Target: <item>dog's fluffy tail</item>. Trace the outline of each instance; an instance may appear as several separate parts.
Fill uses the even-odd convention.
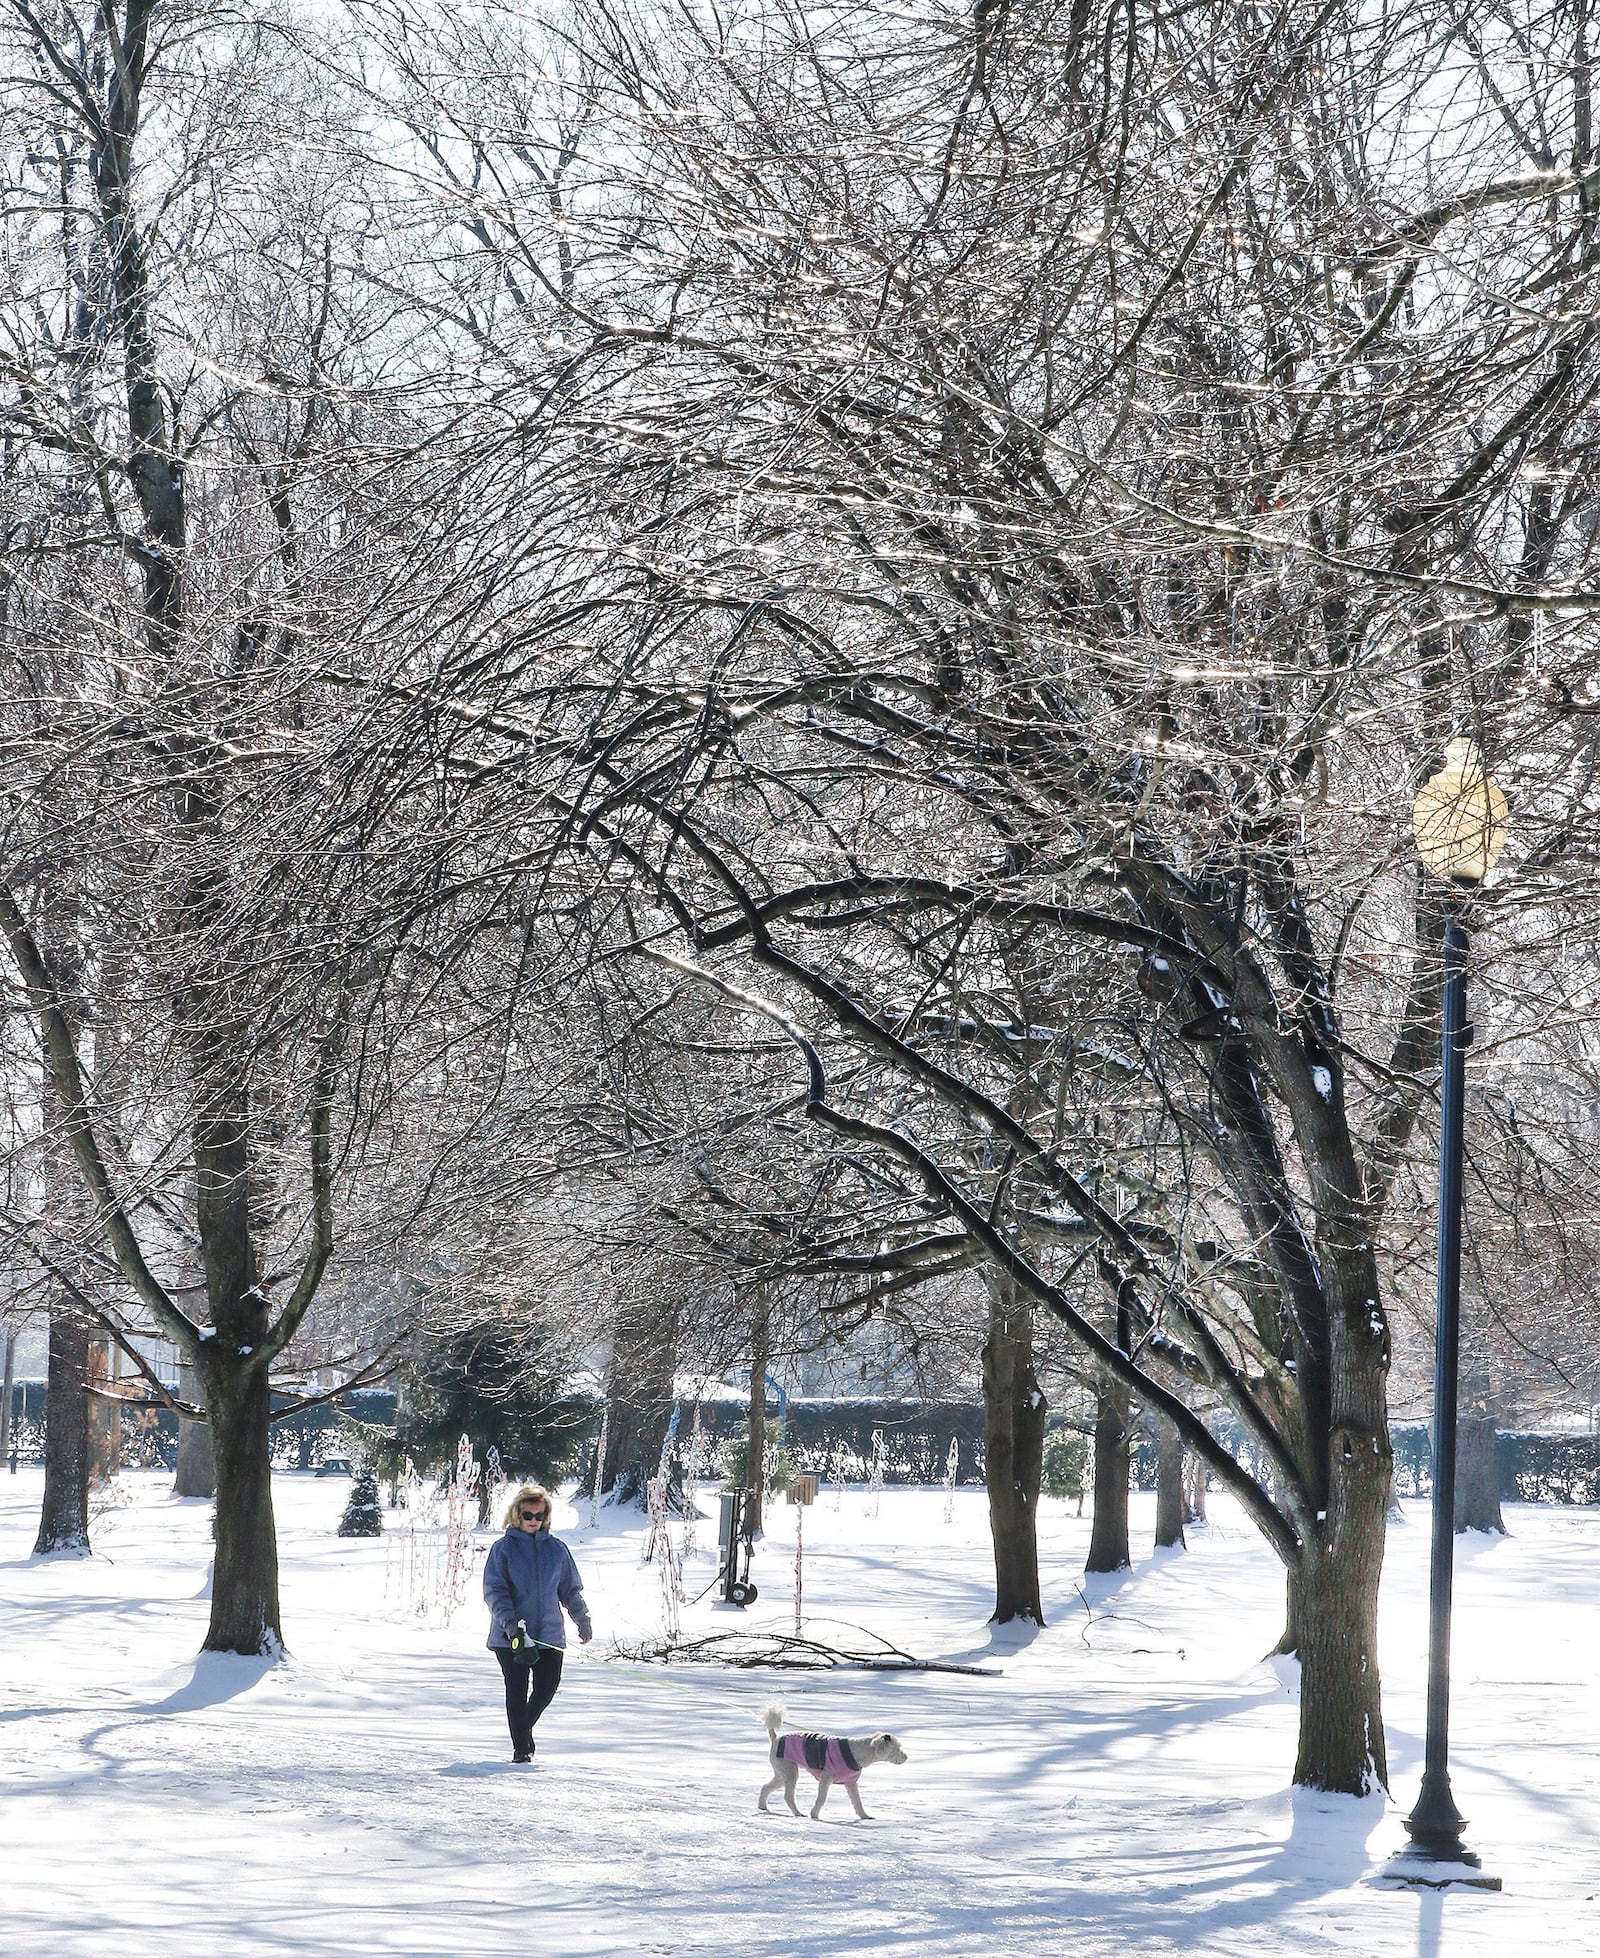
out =
[[[764,1719],[770,1736],[775,1740],[784,1717],[784,1707],[782,1703],[774,1701],[765,1710]]]

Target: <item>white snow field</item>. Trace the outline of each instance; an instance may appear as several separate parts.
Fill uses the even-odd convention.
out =
[[[1041,1534],[1049,1627],[1031,1639],[989,1629],[990,1569],[982,1491],[960,1491],[948,1526],[942,1490],[823,1496],[806,1517],[807,1629],[866,1626],[923,1657],[985,1664],[995,1677],[776,1674],[636,1665],[609,1657],[612,1639],[648,1634],[660,1620],[657,1570],[640,1566],[643,1522],[561,1502],[556,1523],[577,1554],[598,1629],[541,1726],[536,1766],[513,1768],[477,1584],[448,1626],[413,1616],[397,1596],[396,1540],[342,1540],[333,1533],[348,1485],[295,1474],[276,1478],[288,1662],[195,1656],[204,1625],[209,1506],[172,1498],[167,1475],[127,1474],[96,1527],[93,1560],[30,1560],[41,1475],[0,1481],[0,1949],[14,1958],[257,1958],[257,1954],[738,1954],[740,1958],[1002,1958],[1002,1954],[1460,1954],[1600,1951],[1600,1757],[1597,1752],[1600,1513],[1516,1507],[1509,1539],[1463,1538],[1457,1562],[1453,1775],[1457,1798],[1503,1894],[1395,1891],[1378,1884],[1420,1777],[1427,1519],[1419,1505],[1391,1533],[1383,1612],[1383,1663],[1395,1802],[1292,1794],[1295,1712],[1288,1687],[1260,1657],[1279,1632],[1282,1586],[1272,1557],[1224,1498],[1187,1553],[1150,1554],[1151,1499],[1136,1501],[1137,1566],[1120,1580],[1080,1580],[1089,1524],[1047,1500]],[[866,1825],[836,1790],[820,1823],[755,1809],[766,1766],[762,1708],[777,1693],[795,1724],[845,1733],[892,1727],[911,1759],[865,1774]],[[745,1622],[791,1630],[795,1510],[778,1505],[753,1569],[762,1593]],[[708,1601],[684,1613],[689,1631],[736,1619]],[[704,1550],[689,1569],[691,1590],[713,1574]]]

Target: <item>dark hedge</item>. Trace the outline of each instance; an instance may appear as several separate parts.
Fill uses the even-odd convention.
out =
[[[882,1400],[815,1400],[790,1397],[785,1411],[783,1445],[799,1472],[816,1474],[824,1482],[864,1482],[871,1471],[873,1429],[884,1431],[884,1481],[895,1484],[942,1484],[952,1437],[959,1442],[958,1483],[975,1484],[983,1481],[983,1420],[981,1408],[959,1403],[929,1403]],[[720,1402],[701,1409],[702,1430],[720,1444],[744,1429],[745,1411],[734,1403]],[[776,1419],[776,1407],[769,1399],[768,1416]]]
[[[813,1400],[794,1397],[787,1404],[784,1444],[798,1469],[829,1481],[864,1482],[870,1473],[872,1430],[883,1429],[886,1483],[937,1484],[943,1481],[950,1440],[960,1442],[958,1481],[964,1485],[982,1484],[984,1464],[982,1409],[976,1405],[882,1400]],[[1501,1500],[1566,1505],[1600,1505],[1600,1434],[1506,1430],[1496,1436]],[[280,1469],[312,1469],[325,1455],[347,1453],[346,1417],[377,1428],[394,1425],[396,1397],[392,1389],[362,1389],[279,1418],[273,1427],[273,1464]],[[166,1408],[129,1405],[123,1412],[125,1466],[175,1466],[178,1420]],[[1431,1441],[1427,1425],[1408,1422],[1392,1426],[1396,1495],[1418,1498],[1431,1494]],[[41,1382],[19,1380],[13,1389],[13,1416],[20,1460],[40,1460],[47,1391]],[[734,1402],[716,1402],[702,1408],[702,1428],[715,1444],[730,1438],[743,1426],[743,1410]],[[1136,1431],[1132,1454],[1132,1481],[1141,1491],[1155,1488],[1157,1459],[1154,1438]],[[1238,1434],[1221,1425],[1217,1435],[1242,1459],[1258,1467]],[[587,1427],[590,1453],[600,1422],[597,1406]]]

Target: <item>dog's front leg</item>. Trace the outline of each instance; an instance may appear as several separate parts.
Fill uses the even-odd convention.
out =
[[[846,1783],[847,1792],[858,1818],[864,1821],[871,1819],[864,1809],[856,1783]]]
[[[822,1808],[832,1785],[832,1778],[825,1773],[819,1776],[818,1793],[814,1804],[810,1812],[811,1819],[818,1819]]]

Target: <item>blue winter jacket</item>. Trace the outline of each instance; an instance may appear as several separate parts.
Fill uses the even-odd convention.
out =
[[[509,1649],[511,1627],[522,1619],[532,1637],[544,1644],[564,1649],[566,1641],[561,1609],[564,1605],[585,1640],[593,1634],[576,1563],[567,1547],[546,1528],[533,1535],[513,1525],[490,1549],[484,1570],[483,1591],[491,1616],[488,1647]]]

